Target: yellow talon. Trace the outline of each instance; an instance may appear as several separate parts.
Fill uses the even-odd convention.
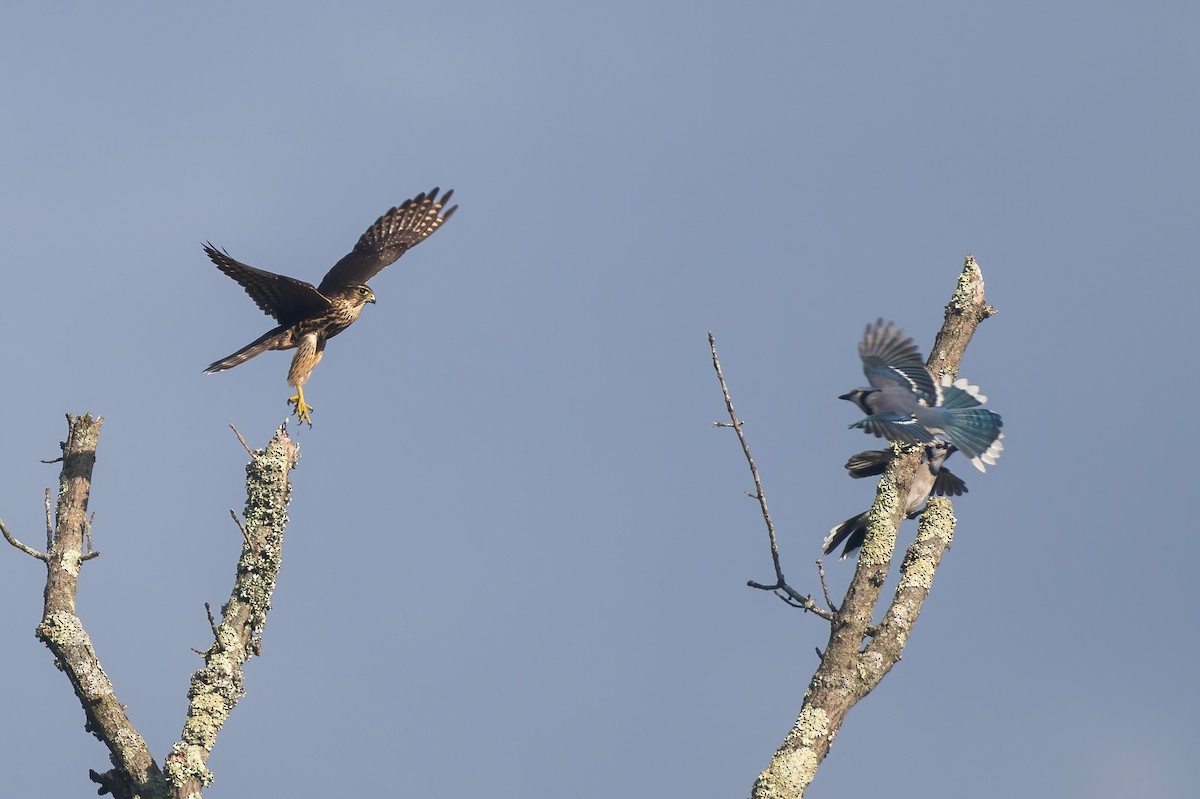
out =
[[[307,423],[311,429],[312,423],[310,414],[315,408],[307,404],[304,399],[302,386],[297,386],[297,394],[291,397],[288,401],[289,404],[295,406],[295,412],[300,423]]]

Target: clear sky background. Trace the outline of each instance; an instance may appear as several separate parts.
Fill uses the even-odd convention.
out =
[[[724,414],[704,335],[712,329],[775,515],[790,583],[819,593],[813,562],[828,528],[870,504],[873,487],[841,472],[846,456],[877,441],[845,427],[859,417],[837,395],[863,382],[855,346],[867,321],[893,318],[928,351],[966,252],[976,254],[998,315],[981,326],[961,368],[1005,418],[1007,452],[985,476],[951,460],[971,490],[956,506],[960,526],[902,662],[848,718],[810,796],[1194,797],[1200,694],[1196,686],[1194,484],[1197,278],[1193,262],[1200,181],[1199,14],[1192,3],[596,3],[293,3],[14,5],[0,28],[4,375],[0,406],[0,516],[30,544],[42,542],[42,490],[56,485],[65,412],[105,416],[92,497],[99,557],[83,571],[79,612],[128,711],[160,762],[181,732],[188,681],[211,637],[202,604],[227,599],[241,537],[227,510],[242,507],[245,454],[227,424],[261,447],[286,415],[288,354],[269,353],[220,376],[200,371],[273,325],[200,251],[207,239],[249,264],[316,282],[382,211],[431,186],[454,187],[461,210],[441,231],[371,282],[380,300],[331,345],[307,387],[316,427],[303,430],[284,564],[263,648],[213,755],[211,797],[384,795],[525,797],[744,797],[793,722],[828,626],[744,585],[771,576],[765,533],[734,435],[710,426]],[[0,554],[4,785],[8,796],[89,796],[88,768],[108,768],[66,680],[34,637],[45,571],[7,546]],[[840,594],[852,564],[827,567]]]

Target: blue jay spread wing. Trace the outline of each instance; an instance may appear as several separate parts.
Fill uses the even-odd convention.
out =
[[[904,336],[904,331],[881,318],[866,327],[863,340],[859,343],[859,352],[863,365],[864,374],[873,388],[885,391],[897,385],[916,397],[920,402],[931,406],[939,404],[940,388],[926,368],[920,352],[911,337]]]
[[[867,416],[852,425],[878,437],[910,444],[928,444],[938,440],[953,444],[981,471],[993,464],[1003,449],[1001,416],[981,406],[987,399],[965,380],[951,381],[946,377],[936,382],[926,368],[918,348],[892,323],[880,319],[867,327],[859,346],[864,372],[872,387],[856,389],[839,397],[855,403]]]
[[[934,442],[936,438],[934,434],[920,423],[915,416],[898,413],[879,413],[867,417],[851,425],[850,428],[859,428],[878,437],[910,444],[926,444]]]

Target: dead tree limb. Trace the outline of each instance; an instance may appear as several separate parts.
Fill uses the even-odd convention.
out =
[[[242,663],[260,650],[260,638],[280,562],[283,529],[287,522],[286,505],[290,497],[289,473],[299,459],[298,449],[282,427],[264,450],[256,451],[247,469],[246,537],[231,598],[223,609],[223,618],[214,643],[205,653],[206,666],[193,676],[188,714],[183,737],[167,758],[165,775],[125,713],[75,610],[81,564],[99,554],[90,549],[90,522],[87,511],[93,467],[103,418],[90,416],[68,417],[69,435],[62,448],[59,492],[51,526],[47,496],[48,545],[45,554],[20,543],[0,520],[0,530],[13,547],[47,564],[43,615],[36,634],[52,652],[56,666],[66,674],[86,714],[85,728],[108,747],[113,768],[103,773],[89,771],[100,790],[120,799],[165,799],[169,797],[200,797],[200,788],[212,780],[205,764],[221,725],[242,693]]]

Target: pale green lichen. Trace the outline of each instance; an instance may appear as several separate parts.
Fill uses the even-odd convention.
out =
[[[74,678],[83,696],[92,701],[113,693],[112,684],[97,660],[89,638],[77,616],[66,612],[58,612],[46,616],[36,630],[36,634],[56,653],[66,653],[60,656],[72,665]]]
[[[935,567],[932,557],[925,552],[916,557],[906,560],[897,588],[898,591],[914,588],[919,588],[927,590],[931,587],[935,571]]]
[[[947,306],[950,311],[957,314],[964,313],[981,299],[982,279],[977,263],[972,255],[966,255],[964,267],[958,278],[956,288]]]
[[[63,612],[48,614],[37,629],[37,635],[46,642],[60,647],[72,647],[82,645],[90,646],[90,641],[79,620],[75,615]]]
[[[897,529],[889,523],[897,512],[899,504],[899,496],[894,483],[885,477],[878,486],[876,499],[868,513],[866,536],[859,561],[866,565],[884,565],[889,562],[895,547]]]
[[[206,751],[200,747],[178,742],[173,746],[164,771],[167,781],[177,787],[184,785],[194,778],[198,779],[205,788],[212,783],[214,776],[206,767]]]
[[[89,658],[81,661],[77,664],[76,675],[81,688],[89,698],[96,698],[105,694],[111,694],[113,690],[111,683],[98,662]]]
[[[827,712],[822,708],[811,706],[805,706],[801,711],[793,727],[791,735],[798,738],[802,746],[808,747],[814,744],[827,734],[829,721]]]
[[[924,546],[915,547],[913,552],[905,559],[897,591],[916,588],[926,590],[931,588],[937,565],[937,559],[934,554],[934,547],[939,542],[944,542],[943,546],[949,546],[956,523],[951,502],[948,498],[934,497],[930,502],[919,523],[916,542]]]
[[[133,729],[126,727],[121,727],[116,732],[114,736],[115,742],[118,746],[128,749],[138,749],[145,750],[146,746],[144,739]]]
[[[796,797],[802,795],[811,781],[819,764],[819,759],[815,751],[807,748],[802,748],[785,752],[777,752],[768,768],[760,774],[753,787],[753,796],[765,799]]]
[[[238,643],[238,637],[235,631],[229,627],[224,625],[218,629],[217,642],[219,648],[224,651],[228,651],[235,647]]]
[[[206,715],[189,715],[183,729],[183,739],[209,752],[215,745],[216,739],[221,727],[221,723]]]
[[[944,540],[947,547],[952,541],[954,531],[956,527],[956,519],[953,513],[953,504],[948,498],[940,497],[934,497],[930,501],[926,510],[922,515],[918,528],[918,540],[939,539]]]
[[[849,696],[853,692],[857,691],[858,687],[844,670],[838,669],[820,670],[814,675],[813,683],[829,693],[835,693],[842,697]],[[804,700],[807,701],[808,695],[807,693]]]
[[[799,715],[785,742],[775,754],[767,769],[760,774],[754,785],[753,793],[754,797],[793,797],[801,795],[813,778],[820,761],[816,748],[829,732],[829,718],[827,712],[820,707],[806,706]]]
[[[884,665],[883,656],[875,650],[870,650],[859,656],[855,663],[857,678],[861,684],[870,685],[876,681]]]
[[[910,614],[910,606],[901,601],[895,601],[888,610],[887,633],[894,643],[894,652],[898,655],[905,647],[915,619]],[[897,592],[898,598],[901,591],[898,587]],[[882,669],[878,674],[882,675]]]
[[[61,569],[76,578],[81,570],[82,554],[79,550],[71,549],[61,553],[58,559],[58,564]]]

